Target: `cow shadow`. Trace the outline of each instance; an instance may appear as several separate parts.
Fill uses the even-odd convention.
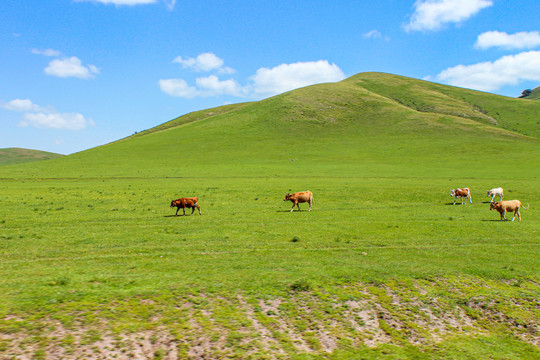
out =
[[[173,215],[163,215],[163,217],[168,218],[172,218],[170,217],[174,218],[176,217],[180,218],[184,217],[195,216],[195,214],[186,214],[185,216],[183,215],[177,215],[179,216]],[[198,215],[201,216],[203,215]]]

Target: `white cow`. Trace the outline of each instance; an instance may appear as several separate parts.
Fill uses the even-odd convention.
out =
[[[500,200],[502,200],[504,196],[502,187],[497,187],[499,188],[494,188],[490,190],[487,191],[487,195],[488,197],[490,196],[492,197],[490,201],[490,202],[494,202],[493,201],[496,196],[499,196]]]

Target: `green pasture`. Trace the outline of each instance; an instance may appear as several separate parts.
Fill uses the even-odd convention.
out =
[[[32,306],[87,297],[102,298],[153,292],[166,288],[246,290],[267,293],[280,292],[296,281],[305,280],[314,286],[355,281],[371,282],[405,278],[428,278],[461,274],[489,277],[493,279],[537,275],[539,224],[534,202],[529,210],[522,210],[522,222],[499,222],[499,214],[490,211],[481,180],[468,179],[467,184],[472,190],[473,204],[453,206],[449,191],[453,184],[449,179],[321,178],[302,178],[170,179],[44,180],[37,183],[2,183],[2,271],[4,275],[0,290],[3,310],[8,312],[21,305]],[[197,194],[203,215],[173,217],[176,208],[169,208],[170,199]],[[307,212],[307,204],[301,205],[302,211],[290,213],[291,203],[282,201],[285,192],[309,189],[314,193],[313,212]],[[540,196],[540,192],[535,181],[519,180],[508,195],[526,201]],[[57,281],[66,281],[69,287],[50,286]]]
[[[123,358],[352,359],[434,359],[538,359],[540,322],[540,206],[540,166],[537,117],[539,105],[531,101],[510,99],[379,74],[368,74],[338,83],[305,88],[256,103],[239,104],[193,113],[118,142],[51,161],[0,167],[0,353],[4,357],[63,358]],[[489,211],[488,188],[503,186],[506,199],[518,199],[531,206],[522,212],[522,222],[500,222],[498,212]],[[282,201],[286,192],[310,190],[314,193],[313,211],[290,211],[292,203]],[[197,195],[203,215],[174,216],[171,199]],[[470,187],[473,203],[452,205],[451,188]]]
[[[94,312],[107,314],[111,305],[128,301],[120,315],[102,315],[119,331],[145,328],[146,313],[163,312],[152,307],[141,312],[139,300],[131,303],[129,299],[159,299],[159,309],[185,301],[187,296],[203,296],[206,305],[225,311],[224,318],[232,316],[226,306],[214,303],[220,298],[234,299],[239,293],[249,299],[287,298],[295,289],[327,293],[318,306],[332,306],[335,296],[350,297],[342,287],[347,285],[402,284],[448,281],[458,288],[468,281],[493,282],[492,286],[476,286],[471,298],[487,291],[490,297],[525,296],[531,307],[538,302],[539,229],[538,212],[534,205],[522,213],[522,222],[500,222],[498,213],[490,212],[483,179],[463,179],[472,190],[473,204],[453,205],[449,192],[456,180],[435,178],[359,178],[270,177],[209,179],[201,178],[6,181],[0,182],[3,208],[0,221],[2,252],[0,294],[1,314],[18,314],[23,328],[49,317],[71,326],[74,319],[93,324]],[[168,207],[174,197],[198,194],[203,215],[173,217],[175,210]],[[291,202],[282,202],[284,192],[307,189],[314,191],[313,212],[307,212],[307,204],[301,205],[302,211],[290,213]],[[528,200],[540,196],[537,180],[514,180],[507,196]],[[526,324],[538,321],[538,310],[524,308],[518,317]],[[447,292],[430,284],[438,297]],[[523,288],[505,285],[504,281],[523,284]],[[519,341],[519,350],[535,351]],[[416,289],[408,288],[404,293],[413,297]],[[459,297],[449,299],[450,303],[467,300]],[[507,333],[503,341],[515,341]],[[296,319],[299,315],[294,311],[290,316]],[[211,332],[215,325],[206,324]]]

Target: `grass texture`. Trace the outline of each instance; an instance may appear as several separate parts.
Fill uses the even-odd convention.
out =
[[[385,74],[365,73],[338,83],[307,87],[254,103],[237,104],[192,113],[120,141],[59,159],[0,168],[0,353],[6,356],[89,358],[93,357],[306,359],[391,358],[400,359],[535,358],[539,357],[540,221],[535,199],[540,198],[538,144],[540,103],[476,92]],[[505,199],[518,199],[531,207],[522,211],[522,222],[500,222],[498,213],[489,211],[489,199],[484,191],[500,185],[505,189]],[[184,196],[198,196],[203,215],[175,217],[169,201]],[[312,213],[301,203],[302,211],[290,213],[291,203],[282,201],[286,192],[311,190],[315,196]],[[470,187],[474,204],[452,205],[451,188]]]

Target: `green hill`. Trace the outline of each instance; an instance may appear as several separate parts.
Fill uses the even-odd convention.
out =
[[[340,82],[310,86],[256,102],[230,105],[194,112],[116,142],[50,161],[0,166],[0,358],[351,359],[538,359],[540,276],[540,211],[535,199],[540,198],[539,102],[510,98],[381,73],[363,73]],[[517,199],[530,206],[521,212],[522,221],[502,222],[497,211],[490,211],[486,189],[503,186],[506,200]],[[170,200],[197,195],[203,215],[175,217]],[[292,203],[282,201],[286,192],[313,191],[313,211],[290,211]],[[473,203],[452,205],[451,188],[470,187]]]
[[[19,164],[17,163],[33,162],[61,157],[64,155],[42,151],[28,149],[16,148],[5,148],[0,150],[0,165]]]
[[[478,170],[478,161],[483,161],[481,156],[455,157],[456,153],[513,153],[517,155],[526,147],[535,146],[540,133],[538,113],[540,104],[437,84],[388,74],[364,73],[337,83],[316,85],[300,89],[257,102],[231,105],[191,113],[151,129],[110,144],[72,155],[40,167],[20,168],[28,176],[45,177],[100,176],[147,176],[151,177],[180,176],[191,173],[202,175],[259,174],[262,167],[270,174],[288,174],[291,170],[306,171],[314,160],[318,165],[317,173],[354,174],[363,173],[365,166],[371,171],[410,173],[407,161],[423,164],[425,169],[438,173],[445,161],[459,162],[460,166]],[[292,165],[291,159],[301,159]]]

